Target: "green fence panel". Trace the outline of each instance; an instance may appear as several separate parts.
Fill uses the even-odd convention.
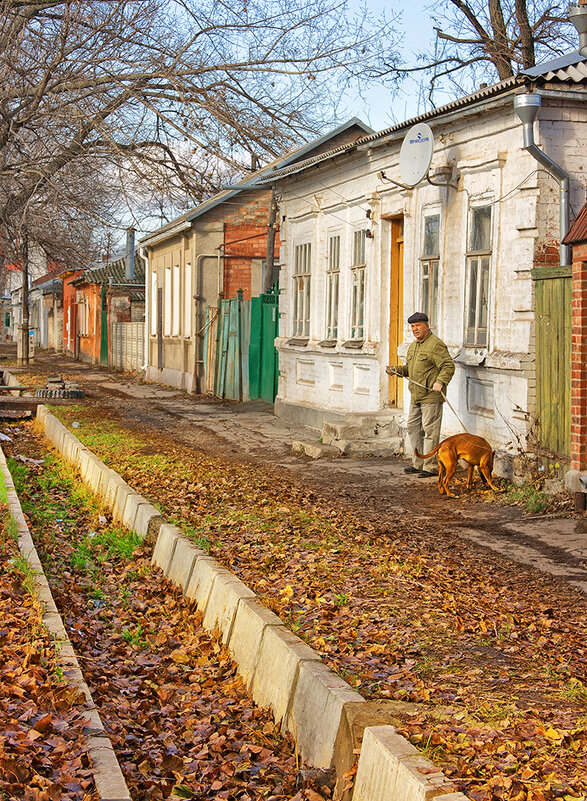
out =
[[[536,317],[536,401],[541,444],[545,449],[564,456],[570,456],[570,422],[571,356],[571,267],[538,268],[531,271],[535,283]]]

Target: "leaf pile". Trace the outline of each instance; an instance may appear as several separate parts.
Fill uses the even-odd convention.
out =
[[[584,596],[546,577],[481,550],[438,527],[426,531],[415,526],[409,535],[369,521],[365,516],[318,497],[278,473],[216,459],[159,436],[155,431],[131,433],[93,409],[57,410],[62,419],[81,423],[76,433],[138,491],[149,498],[260,595],[261,599],[322,655],[326,663],[368,698],[385,699],[398,706],[401,732],[430,756],[475,801],[583,800],[587,791],[587,604]]]
[[[29,461],[25,467],[17,465],[19,493],[30,519],[41,557],[87,681],[134,798],[159,800],[169,798],[226,799],[246,801],[289,799],[321,801],[331,796],[326,788],[319,792],[311,787],[296,795],[297,756],[291,739],[282,736],[268,712],[257,708],[249,697],[224,646],[201,627],[201,617],[150,563],[148,550],[112,529],[104,517],[97,525],[82,491],[67,476],[69,469],[50,457],[42,466]],[[38,457],[38,442],[24,433],[15,441],[18,452]]]
[[[8,531],[8,508],[3,504],[0,510],[0,644],[2,651],[2,671],[0,677],[0,798],[23,798],[29,801],[58,801],[62,799],[90,801],[97,799],[83,730],[88,720],[84,717],[85,698],[81,692],[63,681],[50,635],[42,623],[42,610],[27,586],[26,575],[20,570],[22,563],[15,540]]]

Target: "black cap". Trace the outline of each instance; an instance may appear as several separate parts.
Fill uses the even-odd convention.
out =
[[[407,321],[409,325],[410,324],[421,322],[428,323],[429,319],[425,313],[421,312],[416,312],[409,317]]]

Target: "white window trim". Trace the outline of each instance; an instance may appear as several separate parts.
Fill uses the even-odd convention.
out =
[[[495,217],[492,201],[488,198],[483,198],[470,204],[468,212],[466,266],[465,317],[464,343],[465,347],[476,348],[488,348],[490,336],[490,295]],[[475,209],[491,207],[491,218],[489,238],[489,249],[473,250],[471,246],[473,214]],[[477,268],[478,274],[475,291],[476,295],[475,306],[474,325],[469,325],[471,302],[471,277],[474,262],[477,262]],[[484,284],[483,278],[484,274],[486,278],[486,306],[485,310],[486,326],[482,327],[479,326],[481,308],[482,288]],[[484,341],[480,341],[479,331],[485,331]],[[473,332],[471,342],[469,335]],[[481,264],[486,259],[486,265]]]
[[[165,280],[164,281],[164,308],[163,331],[163,335],[167,337],[171,335],[172,300],[172,270],[171,266],[166,266],[164,269]]]
[[[179,337],[180,333],[181,319],[181,273],[180,266],[177,262],[173,268],[173,282],[172,321],[172,330],[171,335],[174,337]]]
[[[184,269],[184,329],[183,333],[185,338],[190,338],[192,333],[192,310],[193,306],[192,289],[192,268],[191,263],[187,262]]]
[[[367,229],[353,230],[352,243],[351,285],[350,300],[350,340],[361,340],[365,339],[366,321],[367,258]],[[357,261],[356,246],[357,234],[364,234],[364,257],[364,261]]]
[[[158,282],[157,271],[153,270],[151,273],[151,315],[151,323],[150,328],[151,336],[157,336],[157,313],[158,291]]]
[[[420,302],[420,310],[428,315],[431,327],[437,330],[440,317],[440,278],[442,231],[443,222],[441,210],[437,208],[426,208],[422,214],[421,243],[419,264],[420,264],[419,280]],[[424,252],[425,244],[425,226],[426,218],[439,217],[438,244],[438,254],[428,254]],[[425,283],[424,274],[426,266],[428,273],[426,280],[427,291],[425,292]],[[432,290],[434,277],[435,277],[436,289],[435,298]]]
[[[309,338],[310,326],[311,302],[312,249],[312,242],[307,240],[295,244],[293,250],[293,269],[292,273],[293,289],[292,322],[292,333],[293,337]]]
[[[327,267],[325,277],[325,339],[334,340],[338,339],[340,328],[340,281],[341,247],[342,237],[340,231],[333,231],[328,233]],[[331,247],[334,240],[336,240],[337,244],[335,249],[331,251]]]

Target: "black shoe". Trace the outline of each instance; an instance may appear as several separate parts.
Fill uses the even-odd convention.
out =
[[[409,474],[419,474],[421,471],[417,468],[416,468],[412,466],[404,469],[404,473]]]
[[[419,477],[422,478],[426,478],[433,477],[437,476],[437,474],[426,470],[421,470],[423,471],[418,471]]]

